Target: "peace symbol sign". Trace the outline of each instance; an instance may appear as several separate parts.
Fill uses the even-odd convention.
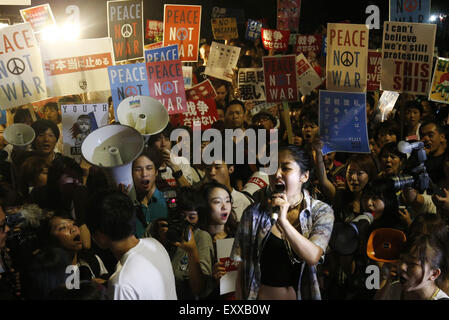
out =
[[[161,89],[163,93],[168,95],[172,93],[174,90],[173,84],[171,82],[167,81],[163,83],[162,82]]]
[[[407,12],[411,12],[415,10],[418,6],[418,1],[416,0],[405,0],[404,3],[404,8]]]
[[[23,73],[25,70],[25,64],[21,59],[17,58],[11,58],[7,63],[7,68],[10,73],[15,75],[19,75]]]
[[[177,32],[177,39],[179,40],[183,40],[187,39],[187,37],[188,33],[186,28],[180,28]]]
[[[124,38],[128,38],[132,35],[133,29],[131,25],[129,24],[124,24],[121,29],[121,33]]]
[[[341,61],[344,66],[348,67],[352,65],[354,60],[352,53],[351,53],[347,51],[341,55]]]
[[[137,88],[134,86],[127,86],[125,90],[125,94],[127,97],[132,96],[137,96]]]

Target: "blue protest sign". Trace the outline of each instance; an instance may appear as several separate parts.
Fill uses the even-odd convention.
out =
[[[145,63],[135,63],[137,64],[117,65],[108,67],[108,72],[114,109],[115,118],[118,119],[117,114],[117,109],[120,102],[130,96],[135,96],[139,95],[150,96]]]
[[[246,33],[245,34],[245,39],[253,41],[261,38],[261,33],[262,23],[251,19],[249,19],[247,25]]]
[[[369,143],[366,118],[366,93],[350,93],[320,90],[319,97],[319,123],[320,135],[324,144],[322,152],[325,154],[336,151],[339,152],[362,153],[370,153]]]
[[[322,43],[322,56],[326,57],[327,53],[327,35],[324,35]]]
[[[390,0],[390,21],[404,22],[421,23],[429,23],[430,18],[430,14],[431,0]]]
[[[146,50],[145,53],[145,62],[153,62],[162,61],[177,60],[178,58],[178,45],[174,44],[176,45],[172,45],[164,47],[154,49]]]

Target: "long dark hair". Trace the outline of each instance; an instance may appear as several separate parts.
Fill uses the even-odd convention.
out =
[[[303,189],[308,189],[310,185],[310,178],[314,172],[314,168],[312,158],[310,154],[307,150],[302,147],[300,147],[293,145],[287,145],[279,147],[279,153],[283,151],[288,151],[293,159],[297,163],[300,168],[302,174],[309,172],[309,180],[302,185]]]

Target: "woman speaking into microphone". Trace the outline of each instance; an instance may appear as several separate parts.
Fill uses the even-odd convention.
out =
[[[231,256],[239,264],[236,288],[236,298],[246,300],[272,300],[321,299],[316,272],[316,265],[322,262],[327,245],[331,236],[334,219],[333,211],[330,206],[311,197],[306,187],[312,168],[313,163],[311,157],[305,150],[295,146],[286,146],[279,149],[278,168],[275,174],[270,176],[270,184],[265,190],[261,190],[266,196],[246,209],[239,224]],[[285,191],[281,192],[281,185],[285,186]]]

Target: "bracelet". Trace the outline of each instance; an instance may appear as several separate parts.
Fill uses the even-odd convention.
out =
[[[176,180],[180,178],[183,174],[182,170],[177,171],[172,173],[173,176]]]

